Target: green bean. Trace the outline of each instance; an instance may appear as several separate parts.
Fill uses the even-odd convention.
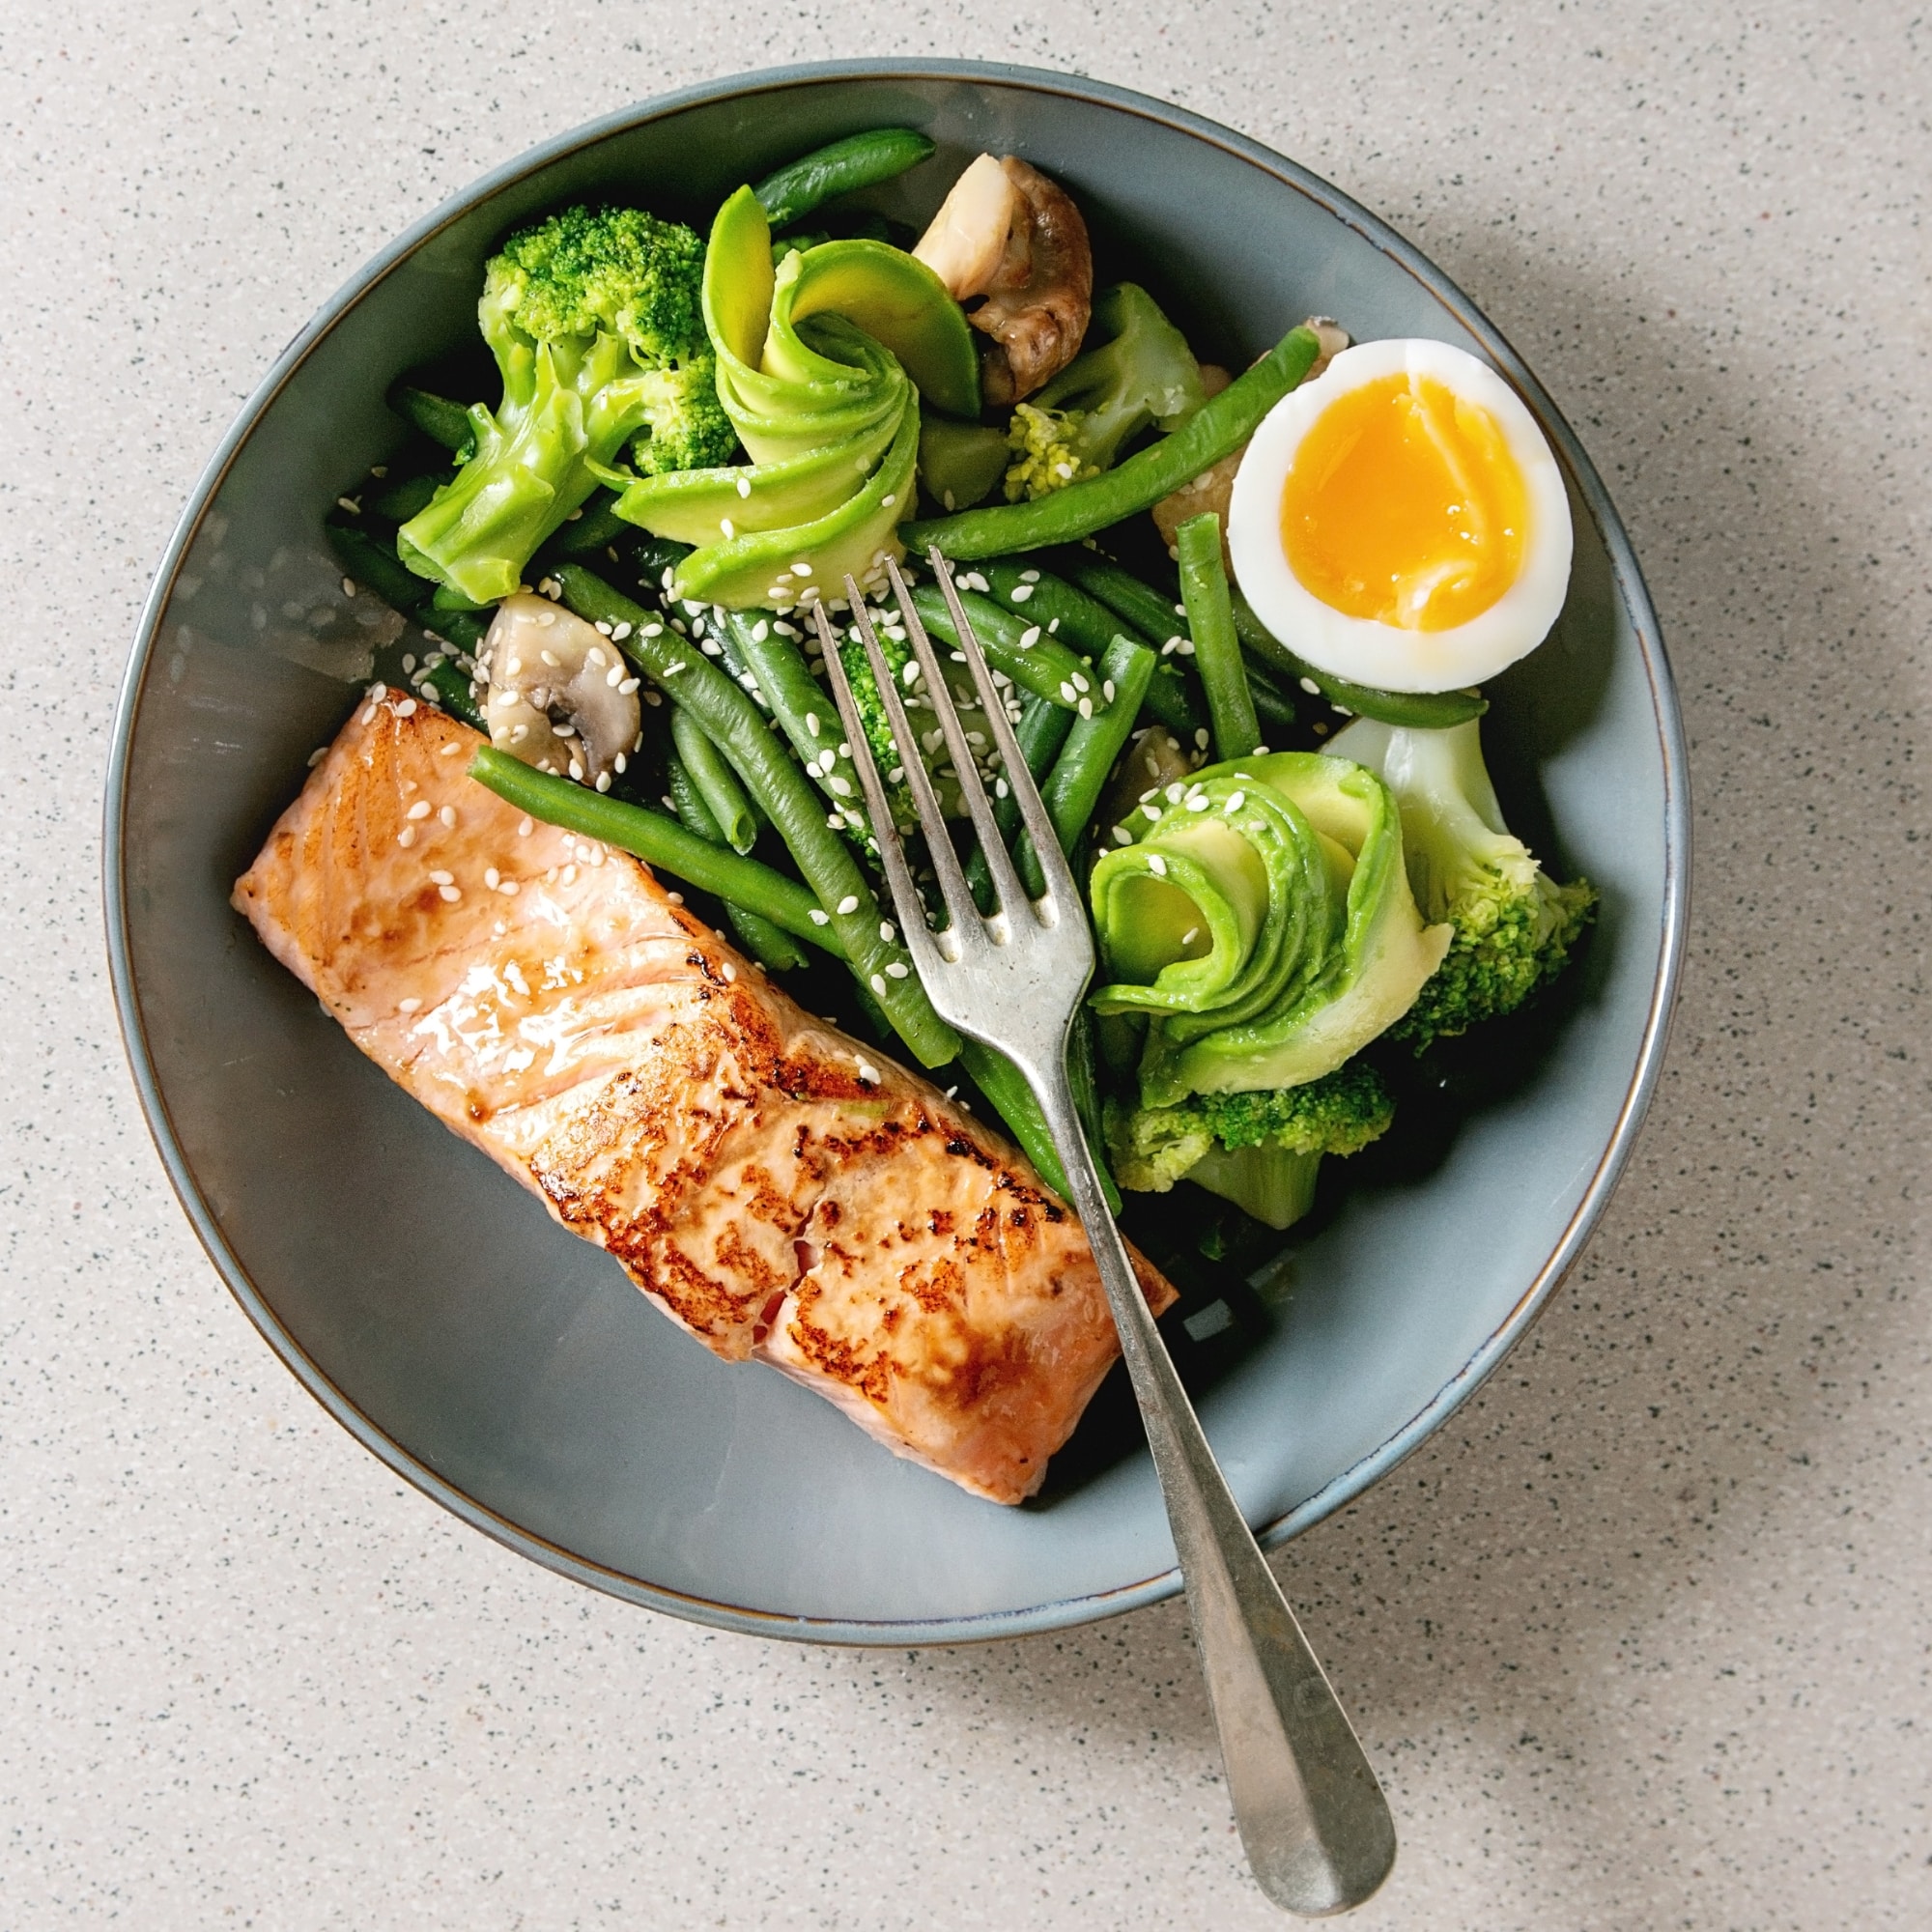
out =
[[[970,589],[958,588],[959,602],[980,643],[989,666],[1016,685],[1068,710],[1077,710],[1085,697],[1099,709],[1103,702],[1089,664],[1027,618]],[[939,586],[923,582],[912,589],[913,604],[928,632],[957,649],[960,641]],[[1030,644],[1022,640],[1036,630],[1038,634]]]
[[[1424,694],[1393,693],[1342,680],[1307,663],[1272,635],[1237,589],[1232,595],[1233,619],[1242,646],[1266,667],[1317,691],[1341,710],[1399,726],[1443,729],[1480,716],[1489,708],[1487,700],[1475,690]]]
[[[349,578],[374,592],[407,619],[440,638],[461,652],[473,653],[486,636],[494,611],[442,611],[434,604],[434,585],[407,569],[398,558],[366,531],[347,523],[331,522],[325,526],[330,542]]]
[[[1072,727],[1073,716],[1065,709],[1030,693],[1022,701],[1022,715],[1013,729],[1027,771],[1038,783],[1055,761]],[[964,868],[968,884],[982,912],[989,912],[993,904],[991,871],[983,848],[976,848]],[[993,814],[1003,838],[1009,843],[1020,828],[1020,809],[1009,785],[1005,795],[992,800]]]
[[[1075,722],[1041,788],[1041,798],[1063,848],[1068,854],[1092,818],[1107,780],[1132,729],[1155,664],[1154,654],[1135,639],[1118,636],[1100,661],[1099,676],[1114,686],[1116,696],[1106,711]],[[1029,838],[1022,837],[1014,857],[1028,891],[1037,896],[1044,885]]]
[[[750,793],[774,823],[854,966],[890,1014],[898,1036],[923,1065],[936,1066],[956,1056],[959,1036],[936,1013],[902,947],[883,938],[879,903],[851,851],[827,822],[822,799],[746,693],[696,649],[583,566],[560,564],[552,575],[567,606],[585,619],[631,627],[620,644],[635,664],[691,711],[736,769]],[[747,904],[741,894],[720,894]]]
[[[906,128],[881,128],[858,133],[822,147],[771,173],[753,189],[774,230],[785,228],[825,202],[894,178],[930,157],[937,148],[929,137]]]
[[[568,519],[548,541],[550,550],[560,556],[579,556],[605,550],[635,535],[637,529],[614,513],[615,496],[604,490]]]
[[[820,774],[816,781],[846,817],[864,823],[863,807],[851,778],[839,778],[848,794],[839,798],[830,781],[837,775],[831,762],[819,763],[841,739],[838,716],[831,695],[812,673],[797,641],[780,632],[769,613],[726,612],[726,625],[776,724],[809,770]]]
[[[1132,627],[1154,648],[1165,654],[1187,643],[1184,615],[1172,595],[1165,595],[1151,584],[1097,553],[1075,548],[1055,560],[1058,568],[1082,589]]]
[[[1009,1059],[970,1037],[962,1041],[959,1063],[998,1112],[1046,1184],[1065,1199],[1071,1198],[1047,1122],[1032,1088]],[[1118,1213],[1122,1203],[1106,1166],[1096,1155],[1095,1166],[1110,1211]]]
[[[1009,558],[990,562],[981,567],[997,601],[1010,605],[1023,585],[1030,587],[1016,605],[1060,640],[1069,642],[1085,656],[1098,657],[1120,630],[1119,612],[1053,572],[1032,568],[1021,560]],[[1171,662],[1162,662],[1149,684],[1145,706],[1154,719],[1190,743],[1206,719],[1182,671]],[[1155,647],[1174,630],[1172,624],[1145,640]]]
[[[1077,541],[1150,507],[1244,443],[1276,402],[1299,384],[1319,353],[1318,339],[1307,327],[1296,326],[1271,351],[1203,406],[1182,427],[1095,477],[1075,482],[1033,501],[985,507],[909,525],[901,531],[908,548],[919,554],[934,543],[950,557],[973,559]]]
[[[734,771],[695,715],[681,704],[672,707],[671,733],[676,754],[724,841],[738,854],[750,853],[757,838],[757,824],[749,800]]]
[[[393,384],[387,398],[390,407],[425,436],[454,453],[460,463],[473,453],[475,430],[466,406],[405,382]]]
[[[846,952],[834,925],[814,920],[818,902],[810,889],[770,867],[697,836],[668,813],[611,796],[535,769],[494,748],[482,747],[473,754],[469,775],[530,816],[635,854],[652,867],[730,902],[762,915],[783,930],[842,959]]]
[[[1263,734],[1270,746],[1280,747],[1297,722],[1297,711],[1293,701],[1257,661],[1246,661],[1248,683]]]
[[[1209,511],[1182,522],[1176,533],[1182,599],[1209,713],[1214,757],[1219,760],[1249,756],[1263,742],[1233,617],[1229,585],[1222,556],[1220,517]]]
[[[470,696],[470,680],[450,658],[441,658],[422,674],[421,683],[427,686],[440,708],[477,731],[488,731],[483,715]]]
[[[386,483],[380,490],[364,494],[363,501],[366,514],[396,525],[407,522],[430,502],[438,491],[453,479],[455,472],[452,469],[423,472]]]
[[[791,970],[805,965],[805,956],[792,937],[770,920],[728,899],[722,902],[725,918],[752,956],[771,971]],[[673,753],[667,760],[667,786],[674,812],[689,831],[720,847],[726,843],[724,833],[683,760]]]

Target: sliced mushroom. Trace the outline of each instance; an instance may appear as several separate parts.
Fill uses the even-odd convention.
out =
[[[1235,477],[1247,447],[1245,443],[1151,507],[1151,515],[1171,554],[1175,551],[1179,526],[1196,516],[1212,510],[1221,518],[1224,563],[1232,577],[1233,565],[1227,543],[1227,524]],[[1347,331],[1328,318],[1309,317],[1305,325],[1316,333],[1321,351],[1302,383],[1313,381],[1350,341]],[[1204,394],[1212,397],[1232,380],[1226,370],[1204,364],[1202,370]]]
[[[1005,408],[1032,393],[1075,357],[1092,317],[1093,255],[1083,217],[1073,202],[1057,184],[1020,159],[982,155],[961,175],[915,251],[963,302],[985,298],[968,316],[974,327],[993,338],[982,358],[983,388],[987,402]]]
[[[486,715],[492,745],[534,767],[606,789],[636,747],[641,724],[636,679],[616,643],[590,624],[542,596],[519,592],[501,602],[481,654],[489,676]]]

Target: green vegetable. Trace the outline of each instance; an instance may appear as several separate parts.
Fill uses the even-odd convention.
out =
[[[1185,632],[1185,611],[1178,605],[1177,594],[1167,594],[1097,553],[1074,548],[1056,559],[1056,567],[1088,595],[1124,620],[1157,649],[1191,656],[1193,646]]]
[[[850,754],[837,754],[842,737],[835,699],[812,672],[797,640],[779,627],[785,621],[762,612],[726,612],[726,627],[738,652],[753,674],[773,720],[850,829],[866,833],[864,801],[850,768]],[[895,758],[881,763],[881,771],[891,770]],[[866,689],[877,705],[868,678]],[[855,698],[860,689],[854,672]]]
[[[487,745],[475,752],[469,775],[532,817],[631,852],[648,864],[694,886],[765,917],[781,929],[842,958],[846,953],[836,929],[811,919],[818,900],[809,889],[765,865],[696,835],[667,813],[594,791],[568,780],[541,772]]]
[[[1033,1089],[1008,1059],[984,1044],[969,1037],[962,1040],[959,1062],[999,1113],[1044,1181],[1065,1199],[1071,1197],[1052,1136]],[[1096,1170],[1110,1211],[1118,1213],[1122,1203],[1104,1161],[1096,1156]]]
[[[1406,1013],[1449,945],[1447,925],[1423,926],[1404,870],[1402,829],[1388,786],[1358,764],[1312,753],[1281,753],[1224,763],[1172,783],[1126,826],[1131,841],[1102,854],[1089,889],[1107,980],[1092,998],[1097,1011],[1146,1010],[1151,1019],[1138,1077],[1144,1105],[1172,1105],[1192,1094],[1300,1086],[1331,1071]]]
[[[893,179],[930,157],[936,151],[934,141],[911,128],[881,128],[851,135],[809,154],[770,174],[753,189],[773,229],[784,229],[826,202]]]
[[[881,938],[882,916],[872,889],[849,849],[827,823],[822,800],[748,695],[696,648],[580,564],[564,564],[554,573],[565,605],[588,621],[632,626],[619,647],[678,703],[690,709],[734,767],[753,798],[777,828],[855,971],[864,977],[908,1048],[925,1066],[936,1066],[956,1056],[958,1037],[935,1012],[902,947]],[[775,918],[769,908],[727,889],[706,888]]]
[[[1014,725],[1014,736],[1029,774],[1037,784],[1054,763],[1072,727],[1074,714],[1029,692],[1022,701],[1020,718]],[[983,849],[976,847],[964,867],[967,882],[981,912],[991,912],[994,902],[990,868]],[[1003,839],[1010,845],[1022,823],[1018,801],[1009,786],[1006,793],[992,798],[992,813]]]
[[[1096,477],[1073,483],[1035,502],[987,507],[908,526],[902,535],[915,552],[934,544],[955,559],[974,559],[1077,541],[1149,507],[1243,443],[1274,404],[1299,383],[1320,351],[1315,334],[1298,326],[1265,355],[1197,411],[1179,429]]]
[[[1482,753],[1478,724],[1472,720],[1445,730],[1417,730],[1362,720],[1338,734],[1329,747],[1334,755],[1353,758],[1381,777],[1394,794],[1401,818],[1406,872],[1417,903],[1428,920],[1446,922],[1454,932],[1446,956],[1394,1032],[1422,1049],[1437,1037],[1458,1035],[1480,1022],[1510,1012],[1560,973],[1598,902],[1597,890],[1584,878],[1560,887],[1548,876],[1522,843],[1507,831]]]
[[[425,686],[440,708],[462,723],[480,732],[488,732],[485,719],[470,695],[470,679],[449,658],[439,658],[423,671],[419,687]]]
[[[1181,523],[1176,534],[1182,597],[1201,678],[1208,701],[1215,755],[1223,760],[1252,755],[1263,742],[1235,628],[1222,554],[1219,517],[1211,511]]]
[[[1121,612],[1059,576],[1017,558],[990,560],[980,569],[990,584],[990,594],[1083,655],[1099,656],[1122,629]],[[1147,711],[1191,746],[1206,720],[1188,680],[1174,663],[1158,663],[1144,698]],[[1154,648],[1178,630],[1170,610],[1165,625],[1150,632],[1128,615],[1126,627]],[[1091,558],[1093,554],[1077,549],[1068,555]]]
[[[387,400],[392,409],[432,440],[452,452],[460,463],[468,461],[475,446],[476,433],[469,410],[464,405],[402,381],[391,386]]]
[[[1308,1211],[1321,1156],[1352,1154],[1383,1134],[1393,1119],[1394,1101],[1378,1071],[1358,1059],[1304,1086],[1250,1093],[1200,1094],[1169,1107],[1136,1107],[1116,1101],[1105,1110],[1109,1153],[1123,1187],[1164,1193],[1182,1178],[1231,1200],[1268,1225],[1283,1229]]]
[[[1303,661],[1270,633],[1237,588],[1231,594],[1234,619],[1242,647],[1267,667],[1317,692],[1343,711],[1392,724],[1442,729],[1476,718],[1488,709],[1488,701],[1475,691],[1422,694],[1392,693],[1337,678]]]
[[[672,707],[671,737],[681,766],[724,842],[741,855],[750,852],[755,842],[758,827],[752,805],[732,769],[694,714],[680,704]]]
[[[1204,399],[1199,367],[1183,337],[1140,286],[1125,282],[1095,297],[1088,341],[1096,342],[1014,412],[1009,441],[1018,459],[1006,473],[1005,494],[1009,503],[1043,497],[1111,468],[1125,441],[1151,425],[1173,433],[1202,408]]]
[[[751,188],[728,198],[713,224],[702,286],[703,320],[718,359],[718,398],[753,461],[685,482],[630,484],[618,499],[618,513],[653,533],[695,541],[698,547],[676,567],[675,594],[735,608],[795,609],[820,596],[835,598],[846,574],[873,587],[887,558],[902,554],[896,528],[914,508],[922,388],[938,407],[971,414],[978,409],[978,362],[964,316],[929,268],[902,251],[870,240],[833,241],[790,254],[773,270],[766,214]]]
[[[930,418],[922,423],[919,451],[919,477],[927,495],[949,512],[980,503],[1000,482],[1008,462],[1007,435],[998,429]]]
[[[439,637],[460,652],[473,653],[489,630],[491,612],[439,610],[428,585],[400,563],[391,552],[361,528],[346,523],[331,522],[325,526],[331,546],[351,580],[370,589],[411,622]]]
[[[769,970],[789,970],[804,966],[806,957],[790,935],[765,917],[728,900],[723,902],[725,919],[751,954]],[[726,844],[724,834],[683,760],[674,753],[667,760],[667,786],[675,814],[688,830],[717,846]]]
[[[469,411],[476,449],[452,481],[398,533],[398,554],[410,568],[481,605],[516,590],[535,551],[585,498],[628,443],[639,468],[656,471],[719,463],[729,453],[733,434],[717,397],[698,304],[702,245],[693,231],[636,210],[575,207],[512,236],[488,266],[478,319],[502,377],[502,399],[494,412],[479,403]]]
[[[1083,703],[1097,711],[1107,704],[1089,662],[1075,654],[1028,616],[999,605],[980,593],[960,587],[958,593],[961,608],[980,641],[989,667],[1020,687],[1066,709],[1078,711]],[[958,649],[958,634],[938,585],[923,582],[912,587],[912,603],[929,634]]]
[[[1152,653],[1135,640],[1118,636],[1101,659],[1097,674],[1102,696],[1110,684],[1114,694],[1103,711],[1076,719],[1041,788],[1041,800],[1064,851],[1069,854],[1093,816],[1107,781],[1130,734],[1155,664]],[[1045,889],[1029,836],[1023,835],[1015,856],[1021,878],[1035,897]]]

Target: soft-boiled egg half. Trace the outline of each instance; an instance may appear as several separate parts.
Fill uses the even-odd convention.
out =
[[[1480,683],[1534,649],[1547,636],[1565,601],[1572,556],[1572,526],[1562,476],[1543,435],[1520,399],[1492,369],[1462,350],[1427,339],[1394,339],[1347,348],[1319,378],[1286,396],[1260,425],[1236,471],[1227,535],[1236,577],[1260,618],[1284,643],[1321,671],[1360,684],[1407,693],[1440,692]]]

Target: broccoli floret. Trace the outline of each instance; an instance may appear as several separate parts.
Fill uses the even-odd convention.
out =
[[[502,398],[496,412],[474,405],[475,449],[451,482],[399,532],[398,554],[409,567],[480,606],[515,590],[532,554],[587,497],[630,443],[637,466],[647,472],[717,465],[729,459],[736,438],[716,395],[714,362],[699,310],[703,243],[693,231],[636,210],[573,208],[513,235],[488,265],[478,322],[502,375]]]
[[[1285,1228],[1308,1210],[1321,1159],[1324,1154],[1352,1155],[1386,1131],[1394,1116],[1394,1100],[1376,1067],[1358,1059],[1304,1086],[1244,1093],[1197,1094],[1171,1107],[1131,1107],[1115,1101],[1106,1112],[1106,1135],[1114,1171],[1122,1187],[1141,1191],[1167,1192],[1177,1179],[1187,1179],[1232,1201],[1270,1226]]]
[[[1005,471],[1004,494],[1009,502],[1038,498],[1069,483],[1099,474],[1098,467],[1082,459],[1071,442],[1085,417],[1083,412],[1053,412],[1023,402],[1014,411],[1008,433],[1008,446],[1015,459]]]
[[[1507,832],[1483,756],[1477,721],[1439,730],[1401,728],[1361,719],[1331,740],[1327,750],[1378,770],[1394,792],[1403,825],[1405,862],[1418,907],[1431,923],[1447,922],[1454,930],[1448,952],[1409,1011],[1389,1032],[1421,1051],[1435,1040],[1512,1011],[1560,972],[1598,904],[1598,890],[1585,878],[1561,886],[1548,876],[1521,841]]]
[[[1204,403],[1199,364],[1179,332],[1140,286],[1123,282],[1094,299],[1093,329],[1100,338],[1014,412],[1009,440],[1018,459],[1006,473],[1007,499],[1037,497],[1111,467],[1127,440],[1151,424],[1169,432],[1182,425]]]

